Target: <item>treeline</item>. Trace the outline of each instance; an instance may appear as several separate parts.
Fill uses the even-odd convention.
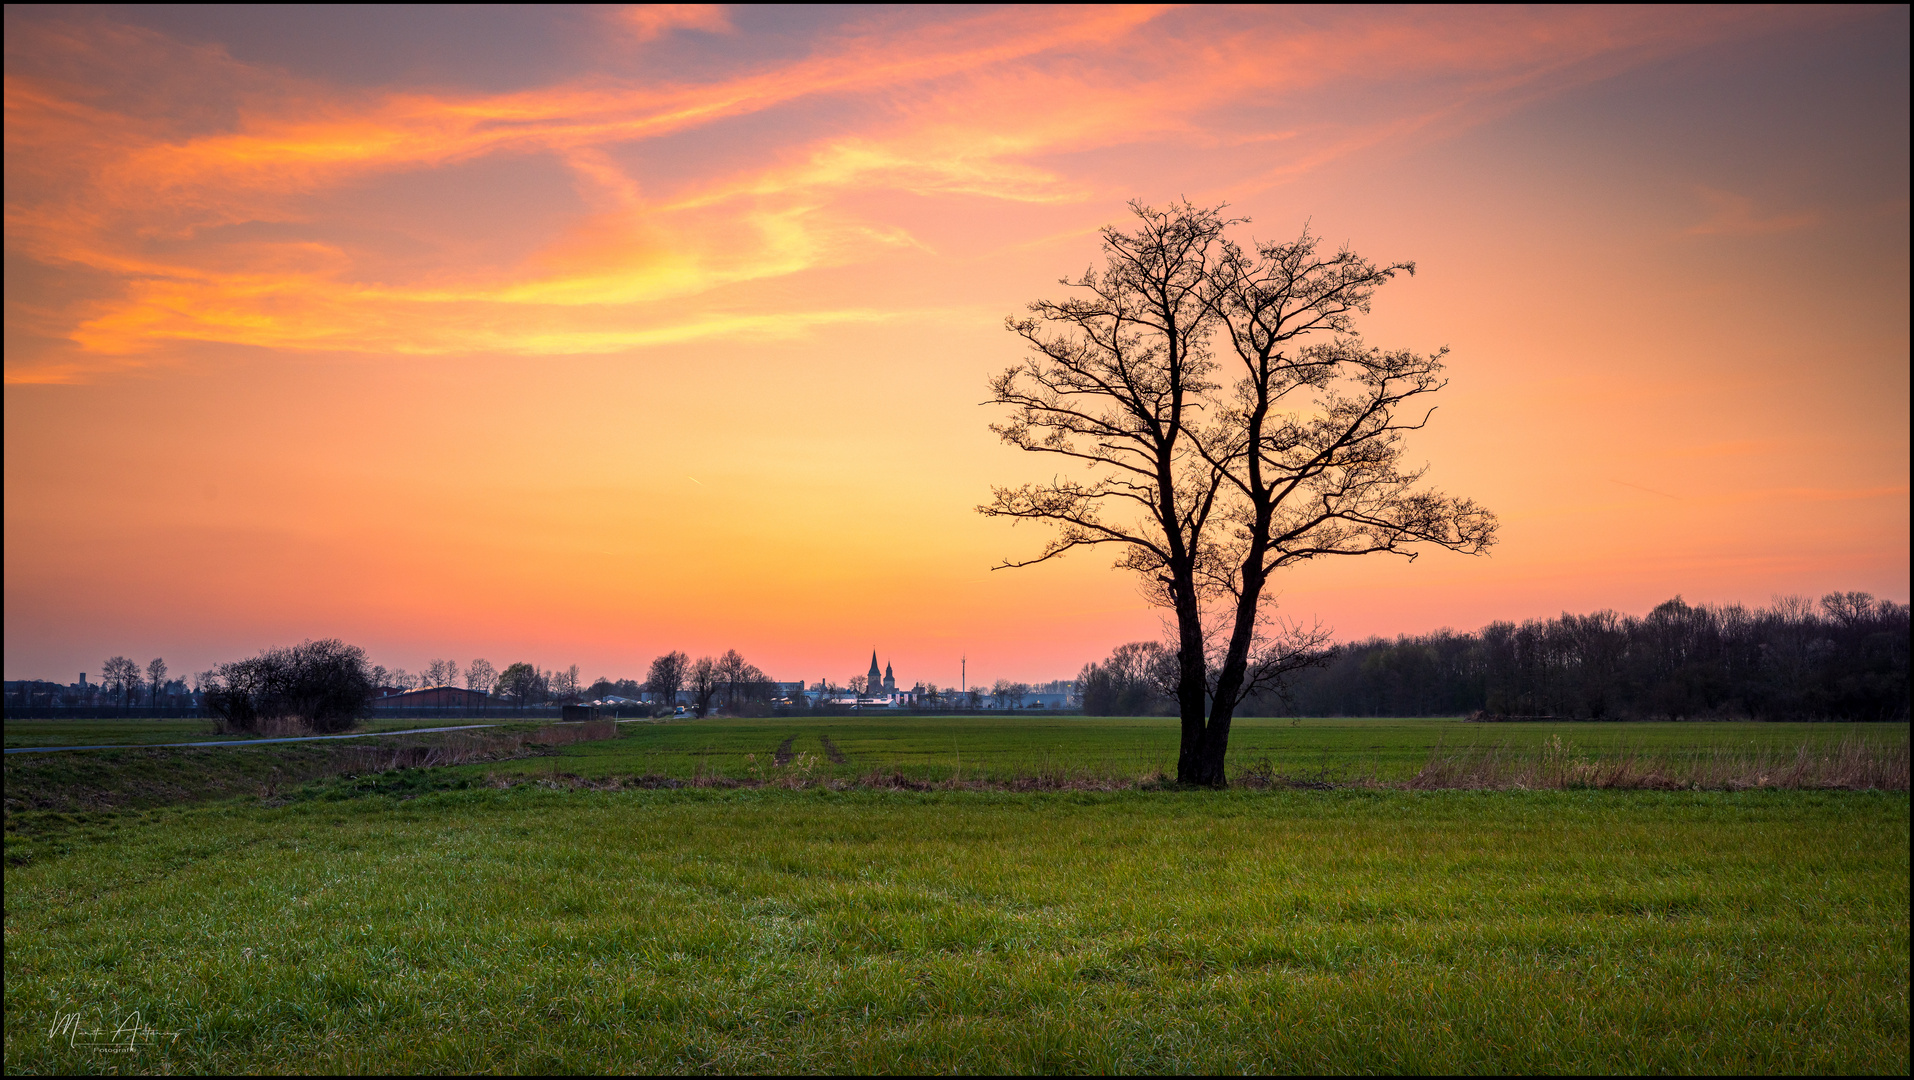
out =
[[[587,684],[580,677],[579,665],[549,671],[529,662],[515,662],[498,671],[485,659],[474,660],[464,670],[454,661],[432,660],[422,678],[375,667],[374,676],[381,686],[418,686],[457,685],[462,678],[467,688],[496,697],[513,706],[566,705],[620,698],[650,704],[655,712],[670,714],[681,701],[702,717],[716,711],[748,716],[768,715],[779,686],[760,669],[732,649],[717,657],[707,656],[694,660],[682,651],[670,651],[652,660],[644,679],[600,677]]]
[[[1640,618],[1607,611],[1520,623],[1496,622],[1473,634],[1448,631],[1346,644],[1324,651],[1315,665],[1287,676],[1282,687],[1250,698],[1236,714],[1252,716],[1455,716],[1607,720],[1704,719],[1904,721],[1909,719],[1910,607],[1851,591],[1824,596],[1818,606],[1803,598],[1780,598],[1769,608],[1688,604],[1677,596]],[[1087,715],[1166,715],[1175,712],[1171,694],[1176,677],[1173,654],[1156,642],[1122,645],[1107,660],[1085,667],[1078,687]]]
[[[1520,623],[1496,622],[1475,633],[1442,632],[1344,645],[1318,667],[1292,675],[1285,694],[1263,695],[1253,715],[1388,716],[1467,715],[1585,719],[1712,719],[1906,721],[1909,717],[1910,607],[1856,592],[1824,596],[1818,608],[1803,598],[1781,598],[1767,608],[1686,604],[1677,596],[1640,618],[1607,611]]]

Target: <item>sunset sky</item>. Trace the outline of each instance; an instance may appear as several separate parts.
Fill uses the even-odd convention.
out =
[[[1098,259],[1096,229],[1124,221],[1126,201],[1225,203],[1265,240],[1311,230],[1373,258],[1419,264],[1379,294],[1364,335],[1382,347],[1451,349],[1450,386],[1411,449],[1441,487],[1491,506],[1504,523],[1494,554],[1315,564],[1279,580],[1282,609],[1353,639],[1605,608],[1638,613],[1671,596],[1718,604],[1851,589],[1909,598],[1909,13],[1896,8],[783,8],[670,5],[634,8],[6,8],[5,676],[72,679],[118,653],[189,672],[303,638],[341,636],[390,668],[477,657],[636,678],[660,651],[741,652],[776,678],[846,680],[877,650],[904,683],[994,680],[1067,678],[1120,642],[1159,635],[1157,615],[1105,552],[993,573],[1046,536],[974,513],[993,485],[1049,478],[1054,465],[998,444],[985,379],[1023,355],[1002,321]]]

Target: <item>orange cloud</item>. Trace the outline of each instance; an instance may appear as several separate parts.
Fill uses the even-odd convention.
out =
[[[76,90],[8,76],[8,245],[31,259],[116,276],[119,289],[71,302],[64,338],[94,356],[132,356],[169,342],[210,341],[283,349],[413,353],[602,351],[703,336],[867,318],[856,306],[736,316],[716,294],[727,288],[856,262],[919,243],[903,225],[870,219],[858,206],[873,191],[981,198],[1044,205],[1136,194],[1058,166],[1057,156],[1167,139],[1204,152],[1259,145],[1282,162],[1263,174],[1273,181],[1420,130],[1470,123],[1520,97],[1705,39],[1756,17],[1744,12],[1656,15],[1627,11],[1433,13],[1410,19],[1291,19],[1226,11],[1177,12],[1141,7],[1006,10],[930,21],[895,20],[824,43],[812,56],[701,85],[592,80],[502,94],[330,94],[225,60],[207,65],[213,80],[249,86],[226,128],[184,135],[81,100]],[[325,237],[356,222],[353,191],[397,177],[434,174],[481,160],[539,157],[563,163],[587,209],[512,267],[472,270],[452,259],[399,273],[381,247]],[[650,192],[630,163],[725,121],[773,113],[795,121],[755,164],[689,174]],[[730,27],[723,10],[705,4],[631,8],[618,17],[641,34]],[[806,125],[800,104],[824,98],[858,105],[865,119],[847,128]],[[1298,106],[1299,119],[1268,139],[1269,108],[1333,88],[1337,108]],[[8,379],[43,379],[53,369],[29,356],[9,356]],[[162,47],[148,40],[113,39],[126,63]],[[215,240],[223,228],[279,227],[273,238]],[[1373,102],[1362,91],[1373,81],[1390,90]],[[1217,111],[1257,109],[1232,122]]]
[[[1697,190],[1712,211],[1707,219],[1685,230],[1689,235],[1757,235],[1790,231],[1817,224],[1822,217],[1816,209],[1789,214],[1762,216],[1756,213],[1754,199],[1739,194],[1703,186]]]
[[[729,33],[735,30],[724,5],[704,4],[641,4],[627,6],[619,10],[616,17],[640,41],[651,41],[677,28]]]

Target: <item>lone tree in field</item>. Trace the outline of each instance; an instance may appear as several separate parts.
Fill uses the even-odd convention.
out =
[[[1441,389],[1443,349],[1428,355],[1370,348],[1355,333],[1354,316],[1368,313],[1374,290],[1414,264],[1377,265],[1345,249],[1326,255],[1306,229],[1295,241],[1241,247],[1224,234],[1240,222],[1186,203],[1161,210],[1131,203],[1140,226],[1133,232],[1104,228],[1105,269],[1061,282],[1079,293],[1060,302],[1037,301],[1027,318],[1006,320],[1033,355],[991,380],[992,399],[1014,411],[991,430],[1018,449],[1061,456],[1080,466],[1080,476],[995,490],[983,514],[1049,523],[1058,532],[1036,557],[1002,566],[1031,566],[1080,547],[1114,544],[1122,551],[1116,565],[1140,574],[1147,596],[1173,613],[1176,635],[1175,695],[1182,723],[1177,780],[1221,787],[1233,711],[1249,695],[1320,656],[1327,631],[1276,622],[1262,606],[1272,573],[1320,557],[1392,553],[1410,558],[1430,546],[1475,554],[1494,543],[1496,518],[1483,507],[1421,487],[1424,469],[1404,465],[1402,433],[1423,427],[1432,408],[1418,400]]]

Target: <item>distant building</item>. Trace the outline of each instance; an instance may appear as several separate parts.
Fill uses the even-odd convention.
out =
[[[373,704],[374,709],[391,708],[450,708],[475,710],[512,708],[513,703],[506,699],[492,697],[477,691],[451,686],[438,686],[409,691],[403,691],[375,697]]]
[[[877,654],[873,651],[870,667],[867,677],[865,696],[873,699],[893,697],[896,693],[896,682],[888,662],[881,672],[878,665]]]

